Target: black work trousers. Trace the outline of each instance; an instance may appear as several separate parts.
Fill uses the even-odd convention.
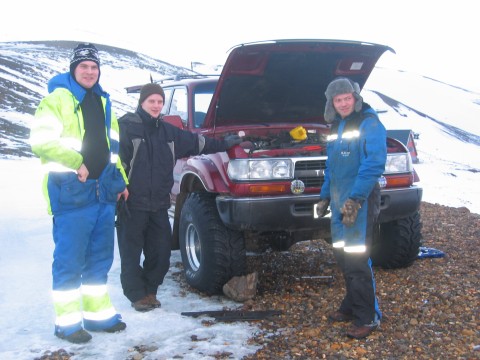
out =
[[[342,271],[346,287],[346,294],[340,306],[339,311],[346,314],[350,314],[355,317],[354,324],[360,326],[369,324],[381,318],[381,313],[379,309],[375,293],[375,283],[370,259],[368,253],[346,253],[343,248],[334,249],[334,255],[338,265]]]
[[[342,272],[345,281],[346,289],[346,294],[339,309],[342,313],[354,315],[354,324],[358,326],[366,325],[381,320],[382,314],[379,308],[378,301],[376,295],[376,286],[370,256],[371,248],[373,241],[374,224],[379,214],[380,200],[380,189],[377,183],[368,198],[368,209],[365,242],[366,251],[361,253],[349,252],[345,252],[343,248],[334,248],[333,252],[338,265]]]
[[[132,302],[142,299],[147,295],[152,294],[156,295],[158,287],[162,284],[165,276],[168,271],[170,263],[171,247],[171,227],[168,215],[167,209],[162,209],[158,211],[146,211],[130,209],[128,214],[124,212],[118,213],[117,233],[118,243],[121,260],[121,273],[120,277],[124,295]],[[141,259],[142,251],[144,256],[143,264],[141,264]]]

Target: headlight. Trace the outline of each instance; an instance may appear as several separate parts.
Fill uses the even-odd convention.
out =
[[[271,159],[267,160],[261,159],[237,159],[229,162],[228,169],[228,176],[233,180],[270,180],[293,179],[293,162],[289,159]]]
[[[399,173],[412,172],[412,164],[411,157],[409,153],[403,153],[401,154],[387,154],[387,160],[385,166],[385,174]]]

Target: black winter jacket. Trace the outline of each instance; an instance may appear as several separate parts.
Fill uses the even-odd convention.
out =
[[[129,180],[128,188],[129,192],[128,203],[128,208],[149,211],[156,211],[160,209],[168,209],[170,205],[170,192],[173,185],[173,169],[177,159],[194,155],[226,151],[226,143],[222,140],[218,140],[182,130],[170,124],[163,121],[161,117],[156,119],[140,108],[134,113],[127,113],[119,119],[120,137],[120,150],[119,154]]]

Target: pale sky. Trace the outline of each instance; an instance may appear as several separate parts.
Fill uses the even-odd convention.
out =
[[[326,39],[358,40],[388,45],[396,51],[396,55],[386,53],[377,65],[397,68],[422,74],[472,90],[480,92],[480,55],[478,32],[475,28],[478,18],[477,12],[473,9],[471,0],[444,1],[420,0],[387,1],[383,0],[345,0],[341,1],[303,0],[292,1],[278,0],[244,0],[240,2],[224,0],[141,0],[122,2],[107,0],[87,0],[72,2],[61,0],[16,0],[2,3],[2,20],[0,24],[0,42],[39,40],[65,40],[84,41],[121,47],[139,52],[176,65],[190,67],[190,62],[197,61],[209,64],[224,64],[229,48],[241,43],[275,39],[311,38]]]

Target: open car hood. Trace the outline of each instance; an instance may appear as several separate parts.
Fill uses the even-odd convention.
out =
[[[282,123],[294,124],[311,123],[325,123],[323,116],[326,99],[324,94],[327,86],[333,79],[339,76],[348,77],[363,87],[380,56],[387,50],[394,52],[389,46],[355,41],[325,40],[276,40],[238,45],[231,50],[221,74],[204,123],[204,127],[219,127],[237,125],[254,125],[267,126]]]

